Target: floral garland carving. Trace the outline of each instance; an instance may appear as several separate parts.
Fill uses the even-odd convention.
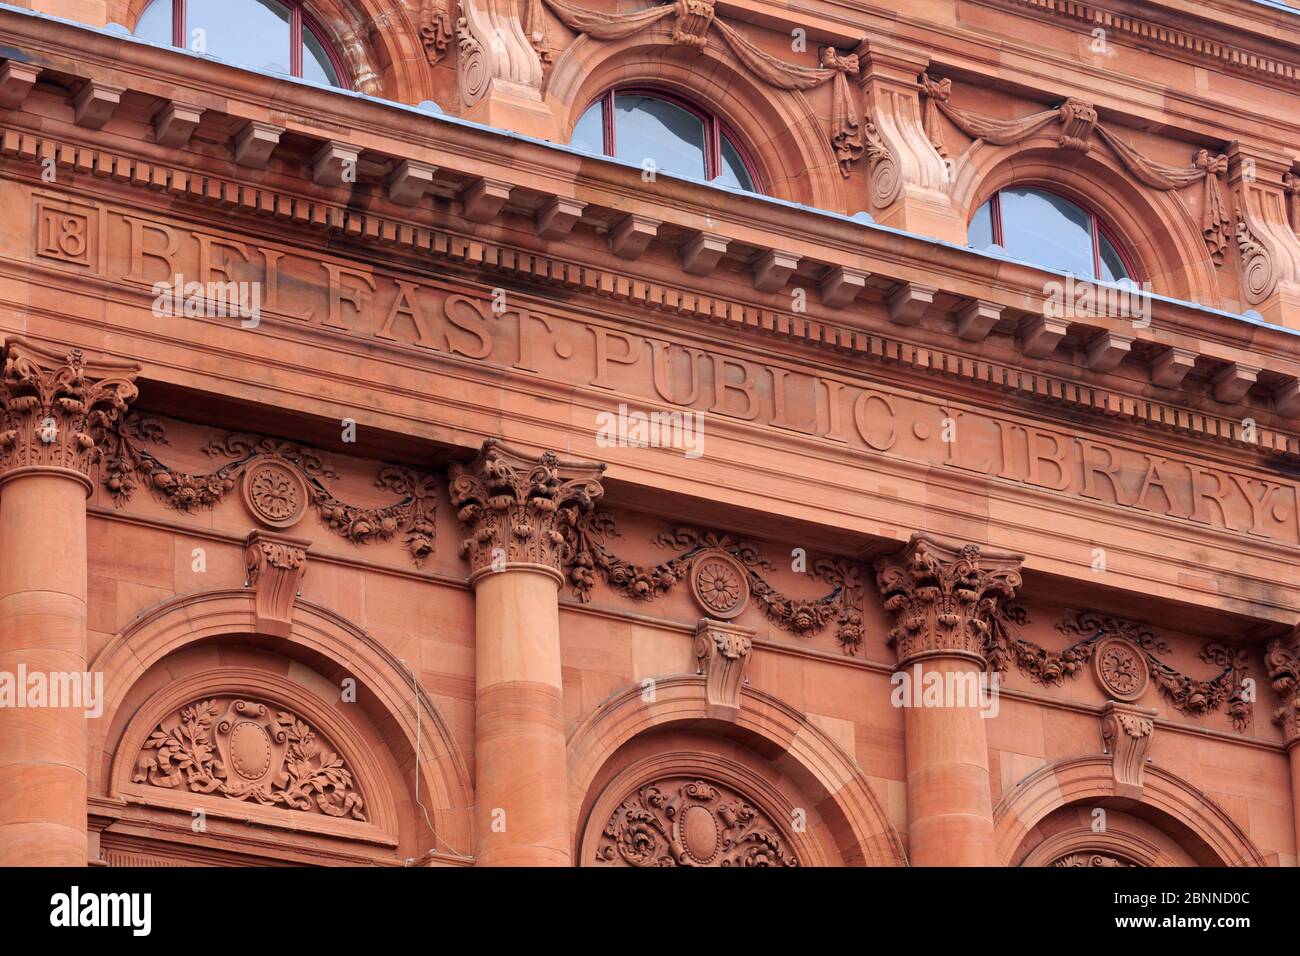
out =
[[[1198,654],[1199,659],[1223,670],[1209,681],[1186,676],[1154,656],[1171,652],[1169,646],[1147,625],[1084,610],[1056,625],[1063,634],[1082,636],[1080,640],[1060,651],[1050,651],[1017,635],[1014,628],[1029,622],[1024,607],[1015,604],[999,615],[990,635],[990,644],[986,653],[990,668],[1005,673],[1011,663],[1037,683],[1047,686],[1060,685],[1067,678],[1075,678],[1091,660],[1098,644],[1108,637],[1122,637],[1141,649],[1149,664],[1152,682],[1180,713],[1197,717],[1224,707],[1235,729],[1242,731],[1250,725],[1253,709],[1245,690],[1247,651],[1215,641],[1208,642]]]
[[[354,786],[353,774],[340,755],[323,745],[313,729],[290,711],[273,709],[266,704],[240,699],[207,699],[181,707],[174,723],[165,721],[148,738],[138,756],[132,781],[170,789],[181,788],[200,794],[219,794],[233,799],[365,821],[364,801]]]
[[[652,567],[634,565],[610,551],[607,540],[618,535],[613,517],[596,511],[581,516],[567,528],[564,568],[576,598],[588,603],[597,573],[616,592],[632,600],[650,600],[668,593],[687,576],[693,558],[702,552],[716,549],[732,556],[745,568],[750,594],[768,619],[786,631],[802,637],[818,634],[832,621],[836,622],[836,637],[844,653],[853,656],[861,646],[865,632],[862,613],[864,590],[861,568],[849,561],[824,559],[813,562],[812,575],[833,587],[829,594],[817,599],[796,599],[785,595],[765,580],[763,573],[775,570],[775,565],[764,559],[755,543],[723,533],[681,527],[656,536],[655,545],[676,550],[676,555]]]
[[[959,109],[950,103],[951,79],[936,80],[922,73],[919,83],[925,106],[924,126],[932,142],[942,155],[947,155],[938,116],[940,112],[969,137],[1002,146],[1018,144],[1054,122],[1062,125],[1057,143],[1063,148],[1086,153],[1091,148],[1090,139],[1093,132],[1108,145],[1126,169],[1148,188],[1169,192],[1200,182],[1204,184],[1201,226],[1207,247],[1215,264],[1223,265],[1232,239],[1233,225],[1220,188],[1220,180],[1228,171],[1228,157],[1199,148],[1190,167],[1177,167],[1147,159],[1098,120],[1093,106],[1071,96],[1058,107],[1013,120],[1002,120]]]
[[[118,507],[125,506],[141,482],[166,505],[186,514],[218,505],[232,492],[248,467],[255,462],[273,460],[296,472],[307,487],[309,501],[327,527],[354,544],[388,540],[398,533],[417,568],[433,552],[435,537],[434,513],[437,491],[434,476],[403,467],[383,466],[374,483],[401,498],[395,504],[365,509],[339,500],[329,489],[325,480],[338,477],[318,450],[271,438],[234,432],[213,439],[203,450],[210,456],[235,458],[207,474],[192,474],[171,469],[143,446],[147,443],[168,444],[159,420],[130,414],[107,437],[101,480]]]

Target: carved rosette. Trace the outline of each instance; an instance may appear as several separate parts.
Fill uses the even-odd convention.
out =
[[[1141,798],[1146,758],[1153,739],[1155,711],[1139,708],[1132,705],[1109,701],[1103,711],[1100,726],[1105,752],[1112,756],[1112,771],[1116,796]]]
[[[702,609],[714,618],[729,620],[741,614],[748,605],[750,589],[749,575],[744,566],[740,561],[720,549],[710,549],[697,555],[690,566],[689,581],[692,596]]]
[[[132,782],[219,796],[292,810],[366,821],[365,804],[348,764],[310,725],[291,712],[270,703],[235,697],[218,697],[192,702],[161,722],[137,755]]]
[[[589,513],[604,492],[600,482],[604,464],[562,460],[549,450],[536,457],[489,438],[471,463],[452,465],[449,470],[451,501],[462,524],[470,535],[461,542],[460,555],[471,563],[471,577],[521,564],[545,567],[561,577],[561,567],[565,559],[569,532],[580,516]]]
[[[0,390],[0,482],[23,468],[61,469],[77,473],[89,485],[89,471],[102,455],[104,434],[113,427],[139,393],[134,382],[139,366],[105,359],[89,360],[78,348],[65,353],[51,351],[16,338],[7,341],[2,383]]]
[[[1125,638],[1117,635],[1110,635],[1098,641],[1092,655],[1094,677],[1102,691],[1116,700],[1128,702],[1138,699],[1145,691],[1150,681],[1150,671],[1146,658],[1141,649]]]
[[[710,717],[735,721],[740,712],[740,695],[755,633],[752,629],[703,618],[697,625],[695,643],[696,670],[706,678],[705,692],[708,712]]]
[[[661,779],[640,788],[623,800],[604,827],[595,858],[596,865],[646,867],[748,867],[799,866],[799,861],[789,847],[788,839],[767,815],[742,794],[722,784],[690,777]]]
[[[309,497],[307,485],[297,472],[285,462],[269,458],[255,460],[245,469],[241,491],[245,504],[255,517],[270,527],[285,528],[297,523],[306,513]]]
[[[288,637],[292,627],[293,608],[306,567],[306,550],[312,542],[258,530],[250,533],[246,541],[245,552],[247,579],[246,585],[255,591],[255,625],[258,632],[279,637]]]
[[[926,656],[959,656],[969,658],[983,668],[1000,605],[1012,600],[1021,583],[1021,556],[998,552],[984,552],[976,545],[948,545],[918,532],[900,554],[876,560],[876,580],[892,623],[889,640],[896,648],[901,666]]]

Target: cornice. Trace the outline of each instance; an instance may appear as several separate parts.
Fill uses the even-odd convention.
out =
[[[32,165],[49,156],[60,169],[95,180],[198,204],[252,222],[269,218],[305,230],[470,269],[494,272],[691,317],[737,332],[775,336],[848,357],[894,363],[1084,410],[1219,441],[1240,443],[1241,415],[1208,413],[1050,374],[1032,359],[1011,366],[864,328],[859,315],[841,306],[792,315],[770,307],[776,296],[740,300],[701,292],[698,280],[683,273],[680,287],[637,277],[632,264],[620,271],[570,261],[538,248],[481,240],[474,233],[434,227],[409,209],[375,198],[368,209],[318,196],[342,194],[308,185],[298,193],[266,185],[267,177],[252,171],[216,177],[200,170],[211,163],[170,147],[125,143],[122,136],[60,124],[44,116],[40,133],[7,125],[0,141],[0,154]],[[838,265],[862,271],[894,297],[915,285],[934,287],[973,304],[987,304],[1012,321],[1042,312],[1044,284],[1056,275],[932,240],[769,199],[726,193],[702,184],[673,182],[671,190],[659,190],[621,163],[578,157],[572,151],[515,136],[504,151],[502,131],[420,115],[422,123],[407,125],[413,111],[370,100],[281,82],[205,61],[206,75],[232,73],[247,84],[275,87],[273,100],[215,105],[235,131],[256,115],[307,114],[387,132],[378,147],[395,149],[386,159],[436,163],[435,194],[466,206],[476,183],[500,183],[509,195],[508,216],[553,199],[582,195],[581,221],[608,230],[632,203],[682,234],[721,233],[741,256],[783,251],[801,259],[797,284],[813,285]],[[1157,296],[1151,326],[1133,337],[1150,345],[1193,349],[1216,367],[1257,364],[1282,383],[1300,379],[1293,332]],[[1297,455],[1298,436],[1275,428],[1261,428],[1258,445],[1269,453]],[[117,51],[134,66],[152,58],[180,56],[170,52],[128,43]],[[25,18],[0,10],[0,42],[24,42],[10,31],[30,24]],[[1070,323],[1099,333],[1131,331],[1129,324],[1104,318]],[[61,23],[69,45],[89,34],[89,47],[117,41]],[[111,78],[143,93],[150,84],[119,69]],[[48,69],[70,72],[73,83],[86,72],[82,62],[64,61]],[[150,94],[174,103],[190,94],[173,87]],[[293,131],[325,145],[316,122]],[[12,111],[0,119],[9,124],[23,115]],[[415,146],[396,139],[411,131]],[[488,220],[503,214],[499,202]]]

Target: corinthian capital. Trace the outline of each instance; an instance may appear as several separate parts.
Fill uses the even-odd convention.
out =
[[[100,444],[104,431],[114,423],[138,393],[134,382],[139,366],[106,358],[88,358],[80,349],[57,353],[15,337],[5,342],[5,357],[0,392],[0,482],[24,468],[59,469],[77,473],[89,486],[89,470],[101,452]]]
[[[450,465],[450,498],[468,535],[461,543],[460,554],[471,562],[471,576],[520,564],[550,569],[559,577],[566,544],[566,533],[580,514],[590,511],[603,492],[600,480],[605,466],[597,463],[561,460],[550,450],[536,457],[489,438],[471,463]]]
[[[1300,628],[1287,639],[1275,639],[1266,646],[1265,660],[1269,678],[1280,703],[1273,716],[1274,723],[1283,728],[1287,746],[1291,747],[1300,741]]]
[[[983,667],[993,619],[1001,603],[1013,599],[1021,583],[1022,556],[1003,552],[983,551],[975,544],[962,545],[942,542],[917,532],[899,554],[879,559],[875,563],[877,584],[884,598],[884,606],[891,619],[890,641],[896,648],[901,666],[926,656],[960,656],[970,658]]]

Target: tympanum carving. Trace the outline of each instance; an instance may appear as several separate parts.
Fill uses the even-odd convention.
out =
[[[647,867],[745,867],[796,866],[800,864],[781,829],[748,798],[729,787],[693,777],[665,778],[641,787],[621,802],[604,827],[594,858],[597,865]]]
[[[163,720],[145,743],[137,757],[132,778],[134,783],[220,796],[298,811],[366,821],[364,802],[348,764],[316,730],[292,712],[269,702],[226,696],[194,701]]]
[[[1076,852],[1064,856],[1049,865],[1053,867],[1132,867],[1137,865],[1109,854],[1081,852]]]

